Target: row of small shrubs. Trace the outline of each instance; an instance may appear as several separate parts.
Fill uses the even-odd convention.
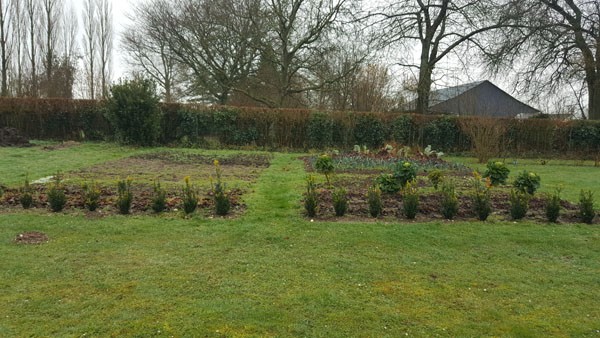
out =
[[[207,139],[216,139],[221,145],[252,145],[277,149],[293,148],[297,149],[334,147],[339,148],[349,148],[356,144],[365,145],[371,148],[381,147],[385,141],[394,141],[403,145],[424,147],[428,145],[444,151],[469,151],[472,147],[470,137],[461,127],[461,117],[406,114],[339,112],[316,112],[304,109],[282,109],[221,107],[180,104],[162,104],[158,102],[151,82],[144,80],[132,80],[115,85],[111,90],[111,97],[106,101],[66,100],[60,99],[0,99],[0,127],[16,127],[28,137],[39,139],[113,139],[130,144],[145,145],[179,143],[186,145],[203,145]],[[503,125],[505,130],[499,141],[501,152],[514,154],[533,153],[549,154],[559,152],[572,152],[593,154],[600,149],[600,123],[593,121],[572,121],[568,122],[545,119],[496,119],[495,123]]]
[[[211,179],[212,191],[215,214],[222,216],[227,215],[231,208],[231,202],[224,183],[221,178],[222,170],[218,161],[214,161],[216,180]],[[62,211],[67,201],[65,190],[61,182],[62,176],[58,172],[53,178],[53,182],[48,190],[47,195],[48,205],[53,212],[58,212]],[[128,178],[117,182],[117,197],[115,205],[120,214],[129,214],[131,209],[134,198],[134,194],[132,188],[132,179]],[[199,201],[198,194],[198,190],[191,182],[189,177],[185,177],[181,195],[182,203],[182,208],[186,215],[191,214],[196,210]],[[85,208],[90,211],[95,211],[100,205],[101,191],[95,182],[83,184],[83,199]],[[154,212],[159,213],[167,209],[167,194],[165,189],[161,187],[160,181],[155,181],[153,188],[153,194],[150,207]],[[20,189],[19,201],[24,209],[29,209],[34,203],[33,190],[29,182],[28,178],[26,178],[23,185]],[[3,195],[0,191],[0,197]]]

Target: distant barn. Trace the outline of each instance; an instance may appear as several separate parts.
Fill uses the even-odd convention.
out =
[[[468,115],[495,117],[514,117],[525,118],[540,114],[539,110],[528,105],[518,100],[502,90],[487,80],[433,91],[430,93],[429,112],[436,114],[445,114]]]

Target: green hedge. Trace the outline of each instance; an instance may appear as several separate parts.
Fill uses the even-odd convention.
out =
[[[222,107],[187,104],[161,104],[162,113],[160,144],[202,145],[208,142],[217,142],[225,146],[254,146],[270,149],[320,149],[327,148],[350,149],[356,144],[365,145],[372,149],[392,141],[400,145],[418,146],[423,148],[430,144],[436,150],[447,152],[462,152],[471,150],[470,140],[460,128],[459,117],[406,114],[339,112],[319,112],[302,109],[281,109]],[[16,127],[26,136],[33,139],[77,140],[88,139],[92,140],[111,139],[115,136],[105,116],[105,103],[101,101],[50,99],[11,99],[0,99],[0,127]],[[572,154],[578,156],[596,156],[600,150],[600,121],[561,121],[545,119],[498,119],[498,123],[505,124],[506,130],[500,149],[507,155],[535,155]]]

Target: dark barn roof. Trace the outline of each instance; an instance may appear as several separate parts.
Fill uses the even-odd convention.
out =
[[[485,81],[475,82],[442,89],[431,92],[430,97],[429,111],[432,113],[466,115],[486,116],[493,117],[528,117],[539,113],[540,111],[518,100],[502,90],[487,80]]]

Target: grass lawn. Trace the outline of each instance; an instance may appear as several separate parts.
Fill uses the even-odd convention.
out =
[[[0,214],[0,304],[0,337],[23,336],[246,337],[253,336],[381,337],[418,336],[504,336],[508,337],[579,336],[600,336],[600,229],[595,225],[563,225],[534,223],[480,222],[380,223],[311,222],[302,216],[301,202],[305,173],[298,155],[276,153],[269,168],[262,170],[244,197],[248,208],[242,217],[232,220],[196,216],[186,219],[174,212],[161,216],[114,216],[98,218],[33,210]],[[5,159],[12,154],[21,167],[31,168],[30,179],[53,174],[57,170],[75,170],[145,151],[98,144],[87,144],[46,154],[42,149],[0,149],[0,181],[13,186],[22,181],[21,171]],[[17,245],[11,241],[23,231],[43,231],[51,238],[44,245]],[[570,178],[557,166],[551,179],[541,172],[542,184]],[[227,154],[232,152],[190,151],[200,153]]]

